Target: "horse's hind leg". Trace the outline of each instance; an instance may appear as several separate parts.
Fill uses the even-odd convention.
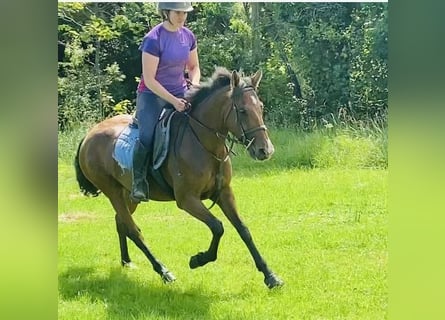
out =
[[[191,257],[189,264],[191,269],[197,268],[217,259],[217,253],[220,240],[224,232],[223,226],[221,222],[217,218],[213,216],[210,212],[202,203],[199,199],[189,197],[185,199],[177,200],[178,207],[186,211],[193,216],[203,222],[208,226],[211,231],[213,236],[208,250],[205,252],[200,252],[196,255]]]
[[[281,286],[285,283],[270,270],[265,261],[259,252],[255,244],[248,228],[242,221],[238,214],[233,193],[229,186],[221,191],[219,199],[216,203],[219,205],[223,212],[235,228],[246,245],[252,256],[255,262],[257,269],[264,274],[264,281],[266,285],[270,288]]]
[[[133,265],[129,256],[127,242],[127,229],[123,221],[121,221],[120,215],[116,214],[115,217],[116,226],[118,234],[120,246],[121,258],[121,262],[122,266],[127,267],[133,267]]]
[[[155,258],[145,243],[141,231],[134,221],[131,215],[137,207],[129,205],[127,192],[120,188],[110,194],[104,190],[103,190],[110,200],[116,212],[116,225],[119,237],[121,252],[121,262],[124,266],[126,262],[130,263],[131,261],[129,257],[126,237],[130,238],[136,245],[146,256],[152,264],[153,268],[161,277],[164,282],[173,282],[176,278],[164,265]]]
[[[121,257],[121,262],[122,266],[127,267],[134,267],[129,256],[128,250],[127,239],[127,229],[125,223],[121,220],[120,215],[116,214],[115,217],[116,225],[119,238]],[[136,210],[137,204],[134,203],[126,200],[127,205],[128,203],[128,208],[131,214]]]

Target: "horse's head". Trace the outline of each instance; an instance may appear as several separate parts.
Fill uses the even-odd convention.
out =
[[[265,160],[270,158],[274,152],[274,147],[267,133],[267,128],[264,124],[263,117],[263,104],[257,94],[258,85],[262,77],[262,73],[260,70],[250,77],[242,77],[235,71],[232,72],[231,82],[232,94],[232,109],[226,123],[230,132],[237,137],[240,142],[245,145],[251,157],[258,160]]]

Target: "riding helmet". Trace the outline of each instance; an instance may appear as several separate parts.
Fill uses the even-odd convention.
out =
[[[193,11],[193,6],[192,8],[191,2],[159,2],[158,5],[158,9],[159,11],[166,10],[172,10],[176,11],[189,12]]]

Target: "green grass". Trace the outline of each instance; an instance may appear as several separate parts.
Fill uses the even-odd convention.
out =
[[[233,158],[234,165],[242,172],[249,172],[254,171],[261,172],[279,169],[278,170],[298,168],[343,168],[347,169],[354,168],[387,168],[388,161],[387,152],[387,134],[385,130],[354,129],[353,127],[347,127],[334,130],[319,130],[311,132],[297,132],[293,130],[273,130],[269,133],[275,147],[275,153],[270,161],[262,162],[257,162],[246,156],[242,146],[236,145],[234,149],[237,154],[242,156]]]
[[[257,271],[245,245],[219,209],[215,207],[212,211],[225,225],[225,233],[221,241],[218,260],[195,270],[189,270],[188,263],[190,256],[208,248],[211,235],[205,225],[177,208],[174,203],[149,202],[140,206],[134,216],[154,254],[176,275],[177,281],[170,285],[164,285],[145,257],[133,244],[129,242],[129,252],[138,269],[122,269],[119,263],[119,247],[114,222],[114,213],[107,199],[102,195],[97,198],[87,198],[79,193],[71,162],[77,138],[63,140],[67,148],[59,151],[59,307],[59,319],[281,319],[387,319],[388,294],[387,277],[387,170],[366,165],[345,155],[344,161],[318,167],[301,165],[298,159],[315,159],[323,148],[334,148],[325,142],[336,140],[323,134],[300,136],[295,133],[289,141],[289,134],[278,132],[272,136],[277,150],[274,159],[263,163],[250,160],[243,152],[234,159],[234,178],[232,183],[241,215],[248,226],[259,249],[271,268],[286,282],[279,290],[268,290],[264,284],[262,274]],[[351,138],[350,145],[355,146],[356,138]]]

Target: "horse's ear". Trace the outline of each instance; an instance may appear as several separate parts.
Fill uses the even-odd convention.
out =
[[[238,73],[236,72],[238,71],[234,71],[232,72],[231,83],[231,87],[233,88],[238,86],[240,82],[240,77]]]
[[[257,89],[262,78],[262,72],[260,68],[251,78],[252,84],[255,89]]]

